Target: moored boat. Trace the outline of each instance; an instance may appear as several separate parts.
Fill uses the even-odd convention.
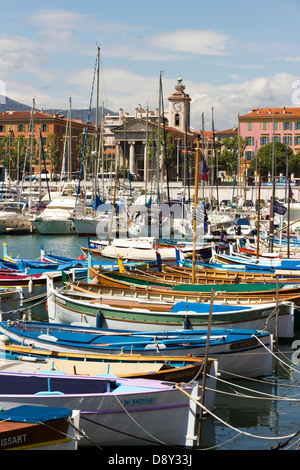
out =
[[[153,361],[155,369],[163,360],[167,365],[174,357],[174,362],[187,361],[186,365],[194,359],[205,357],[207,342],[207,329],[195,330],[153,331],[146,332],[111,330],[87,327],[76,325],[52,324],[37,322],[21,322],[0,322],[0,331],[5,339],[9,339],[13,343],[6,345],[8,358],[17,355],[17,346],[21,346],[20,356],[24,350],[25,358],[29,354],[34,355],[31,349],[27,350],[24,346],[35,349],[35,355],[38,355],[37,349],[59,353],[61,358],[63,354],[72,353],[70,359],[76,358],[76,354],[94,355],[94,359],[101,362],[120,361],[124,362],[138,360],[142,363]],[[270,375],[272,371],[272,358],[273,338],[270,333],[254,330],[224,329],[213,329],[210,336],[208,354],[218,360],[221,375],[227,377],[237,374],[249,377],[264,375]],[[3,346],[0,352],[5,355],[6,351]],[[45,352],[39,357],[47,357]],[[137,353],[141,357],[134,357]]]
[[[192,356],[175,356],[157,355],[153,356],[137,354],[107,354],[79,352],[66,352],[43,349],[29,345],[21,345],[16,343],[4,344],[0,343],[0,362],[1,370],[7,370],[15,372],[37,372],[44,370],[71,375],[103,375],[107,374],[123,378],[142,378],[154,380],[165,380],[178,383],[185,382],[196,379],[201,383],[203,377],[204,359]],[[268,369],[260,363],[256,373],[263,370],[263,375],[267,375]],[[208,363],[208,369],[210,368],[212,360],[218,360],[209,358]]]
[[[163,308],[153,311],[146,307],[142,308],[137,307],[116,307],[107,304],[95,296],[81,293],[67,290],[59,292],[51,286],[51,278],[49,275],[47,288],[48,302],[48,314],[49,322],[62,323],[85,322],[94,327],[99,325],[104,328],[112,329],[139,330],[144,331],[181,329],[185,323],[191,329],[198,329],[207,327],[210,314],[210,307],[209,303],[185,302],[178,302],[167,310]],[[275,335],[277,318],[278,318],[278,337],[292,337],[294,333],[294,304],[290,302],[279,302],[277,307],[276,303],[268,303],[250,306],[226,305],[219,303],[214,303],[212,311],[212,328],[220,328],[265,329]]]
[[[197,421],[196,404],[192,397],[199,401],[199,387],[197,383],[189,384],[177,384],[147,379],[128,379],[91,376],[87,377],[63,374],[43,373],[38,374],[5,372],[0,372],[0,398],[1,404],[6,410],[22,404],[27,405],[60,407],[80,410],[80,429],[84,436],[79,442],[79,446],[86,446],[92,443],[103,446],[152,445],[160,444],[192,447],[195,442]],[[214,406],[215,387],[209,377],[203,406],[211,411]]]
[[[65,408],[32,406],[22,405],[0,412],[0,450],[78,450],[78,442],[81,436],[75,429],[79,427],[80,413],[78,410],[70,410]]]

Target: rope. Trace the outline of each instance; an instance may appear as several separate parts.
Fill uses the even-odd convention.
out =
[[[289,365],[285,364],[283,360],[282,360],[278,357],[264,345],[260,339],[255,335],[253,335],[257,340],[261,344],[266,348],[264,349],[267,349],[270,354],[271,354],[281,363],[287,366]],[[300,372],[299,370],[292,368],[291,369],[296,372]]]
[[[283,439],[287,439],[291,438],[295,436],[295,433],[279,437],[275,437],[261,436],[252,434],[242,431],[227,423],[216,415],[211,411],[208,409],[192,396],[187,392],[183,389],[181,388],[180,384],[175,384],[175,387],[182,391],[185,394],[189,396],[191,400],[192,400],[203,409],[219,422],[233,430],[238,433],[252,438],[262,439],[266,440],[267,439],[274,440]]]
[[[142,430],[149,436],[157,442],[164,445],[168,445],[166,443],[158,439],[150,433],[143,428],[131,415],[126,409],[117,396],[118,395],[113,394],[118,402],[121,406],[132,421]]]

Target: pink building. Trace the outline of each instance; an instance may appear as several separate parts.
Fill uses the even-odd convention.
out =
[[[257,108],[246,114],[239,117],[240,135],[242,139],[247,139],[248,143],[243,156],[244,165],[247,166],[247,162],[250,162],[260,147],[273,142],[273,137],[275,142],[280,142],[289,145],[296,154],[300,149],[300,108],[293,107],[289,108],[284,107],[282,108]]]

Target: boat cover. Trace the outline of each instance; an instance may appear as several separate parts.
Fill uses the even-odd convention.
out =
[[[45,407],[26,405],[22,405],[11,409],[0,412],[0,420],[4,420],[8,421],[30,423],[37,423],[44,422],[55,419],[61,419],[70,417],[73,411],[66,408],[52,407]]]

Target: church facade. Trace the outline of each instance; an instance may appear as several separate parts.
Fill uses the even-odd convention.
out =
[[[169,103],[169,111],[160,117],[160,126],[158,120],[155,122],[146,118],[138,118],[125,120],[123,124],[112,129],[114,137],[115,151],[115,161],[118,168],[129,168],[131,174],[139,180],[145,181],[146,175],[149,181],[157,175],[158,164],[164,180],[167,175],[173,179],[183,176],[184,171],[188,168],[192,170],[194,166],[194,162],[195,146],[197,135],[190,127],[190,108],[191,98],[185,92],[185,87],[182,82],[182,78],[179,78],[175,87],[175,92],[168,97]]]

